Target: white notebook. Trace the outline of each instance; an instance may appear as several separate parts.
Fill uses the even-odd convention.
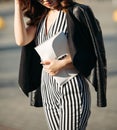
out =
[[[41,44],[35,47],[35,49],[41,58],[42,61],[52,59],[58,59],[63,56],[69,54],[68,42],[66,37],[64,33],[62,32],[60,32],[58,33],[52,37]],[[75,70],[63,69],[65,70],[61,70],[57,75],[53,76],[56,81],[57,82],[61,85],[63,84],[71,78],[76,75],[77,75],[77,71]]]

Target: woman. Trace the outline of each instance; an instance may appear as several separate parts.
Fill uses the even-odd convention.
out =
[[[15,8],[14,27],[16,43],[20,46],[24,46],[21,59],[20,72],[20,76],[19,83],[26,95],[34,90],[35,90],[34,97],[35,106],[43,106],[45,111],[48,123],[51,130],[85,130],[87,125],[88,120],[90,115],[90,101],[91,103],[90,95],[89,86],[86,78],[88,78],[90,74],[92,69],[96,66],[97,56],[91,35],[91,29],[88,25],[88,20],[92,22],[93,27],[95,27],[94,32],[95,33],[97,27],[96,24],[95,19],[90,8],[88,6],[75,3],[71,0],[30,0],[15,0]],[[43,42],[50,38],[59,32],[63,32],[66,36],[68,40],[68,44],[70,52],[67,56],[60,60],[53,59],[55,60],[48,59],[44,61],[40,61],[40,57],[35,54],[34,47],[37,45],[43,44]],[[66,68],[70,70],[77,70],[75,76],[62,85],[59,85],[53,77],[58,74],[62,70]],[[27,24],[28,25],[26,28],[23,17],[25,14],[30,20]],[[107,106],[104,95],[100,106]],[[29,61],[26,59],[31,59]],[[39,91],[41,87],[41,92]]]

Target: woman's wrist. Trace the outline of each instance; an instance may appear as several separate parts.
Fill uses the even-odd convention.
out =
[[[15,0],[15,2],[14,2],[16,6],[20,6],[20,1],[19,0]]]
[[[67,55],[64,59],[60,60],[62,68],[64,69],[65,68],[69,69],[73,69],[74,67],[72,63],[72,60],[70,55]]]
[[[15,9],[19,10],[17,9],[22,10],[23,7],[22,6],[21,2],[19,0],[15,0],[15,4],[14,2],[15,6]]]

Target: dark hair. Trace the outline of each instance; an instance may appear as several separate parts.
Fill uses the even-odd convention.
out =
[[[25,16],[29,18],[29,22],[28,20],[27,25],[32,25],[36,26],[39,22],[42,18],[43,19],[50,9],[48,8],[47,8],[35,0],[22,0],[23,10],[22,8],[24,15]],[[57,0],[58,2],[58,6],[55,8],[60,10],[65,9],[63,10],[67,9],[67,7],[71,5],[73,2],[72,0]]]

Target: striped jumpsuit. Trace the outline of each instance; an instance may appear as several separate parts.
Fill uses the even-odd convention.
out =
[[[46,72],[43,70],[42,71],[41,91],[43,104],[50,130],[85,130],[87,125],[88,119],[90,115],[90,95],[88,83],[86,81],[84,77],[79,74],[75,76],[71,79],[66,82],[65,84],[60,86],[53,78],[53,76],[51,76]],[[43,21],[40,26],[38,31],[37,38],[38,44],[40,44],[54,35],[58,32],[62,31],[63,32],[67,35],[67,26],[66,13],[62,12],[64,11],[59,11],[59,13],[57,17],[53,23],[50,27],[46,35],[45,31],[46,30],[45,26],[46,22],[46,17]]]

